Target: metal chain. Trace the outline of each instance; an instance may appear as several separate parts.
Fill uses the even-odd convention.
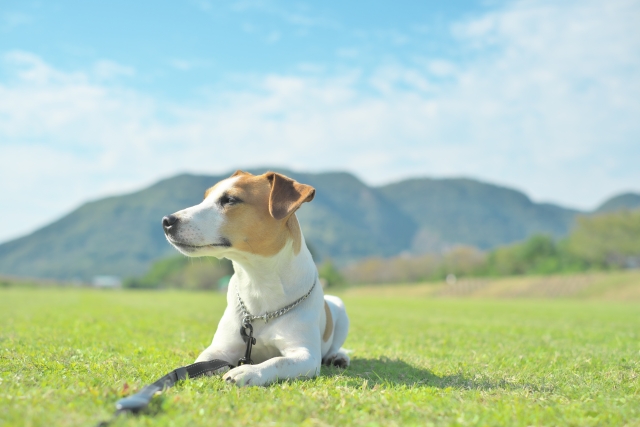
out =
[[[294,308],[307,298],[311,293],[315,287],[317,280],[315,280],[310,290],[303,296],[297,300],[290,304],[278,310],[266,313],[262,315],[253,315],[249,312],[239,294],[239,289],[237,289],[237,298],[239,303],[242,316],[242,322],[244,326],[250,324],[253,320],[260,319],[264,320],[266,324],[270,320],[281,316],[285,314]]]

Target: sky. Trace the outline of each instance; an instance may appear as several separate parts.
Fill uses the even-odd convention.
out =
[[[640,2],[624,0],[436,1],[351,2],[213,1],[112,1],[108,2],[4,0],[0,5],[0,213],[0,242],[12,239],[57,219],[86,201],[142,188],[158,180],[182,172],[217,174],[241,168],[272,166],[310,172],[346,170],[372,186],[417,176],[440,178],[465,176],[525,191],[533,200],[590,210],[612,195],[640,188]]]

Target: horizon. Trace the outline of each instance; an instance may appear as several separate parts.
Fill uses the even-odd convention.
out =
[[[640,191],[640,121],[640,3],[624,1],[473,0],[384,3],[351,2],[297,3],[274,0],[211,2],[207,0],[95,4],[64,0],[46,3],[4,2],[0,8],[0,203],[5,220],[0,226],[0,243],[16,238],[59,218],[87,200],[133,191],[180,172],[215,174],[269,163],[304,171],[344,170],[371,186],[418,176],[441,180],[460,176],[519,190],[536,202],[590,210],[614,195]]]

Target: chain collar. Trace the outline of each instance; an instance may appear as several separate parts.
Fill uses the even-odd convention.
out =
[[[239,304],[242,316],[242,323],[245,327],[255,320],[260,319],[264,320],[266,324],[270,319],[278,318],[294,308],[307,298],[311,293],[315,287],[317,280],[315,280],[312,286],[308,292],[303,296],[297,300],[290,304],[278,310],[266,313],[262,315],[253,315],[249,312],[239,294],[239,289],[236,290],[238,302]]]

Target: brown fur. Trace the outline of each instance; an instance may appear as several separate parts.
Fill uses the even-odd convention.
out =
[[[252,175],[248,173],[241,170],[237,170],[237,171],[233,173],[230,177],[234,177],[240,175]],[[205,191],[204,195],[204,199],[206,199],[211,192],[213,191],[217,184],[216,184]]]
[[[293,241],[293,247],[294,255],[297,255],[301,249],[302,237],[300,229],[299,223],[295,214],[293,214],[288,218],[287,225],[288,231]]]
[[[269,200],[269,210],[272,216],[276,219],[282,219],[287,217],[297,210],[302,203],[312,201],[315,195],[315,189],[309,185],[301,184],[280,174],[270,172],[265,175],[271,183],[271,192]]]
[[[298,183],[282,175],[271,172],[256,176],[242,171],[238,171],[231,176],[238,178],[232,188],[228,190],[229,195],[239,198],[243,202],[225,207],[228,220],[221,230],[224,236],[228,238],[234,247],[246,252],[267,256],[275,255],[283,248],[288,239],[292,239],[294,252],[299,253],[301,245],[301,238],[299,225],[294,213],[303,202],[312,200],[315,191],[312,187]],[[205,192],[206,198],[218,184]]]
[[[324,333],[322,338],[324,342],[327,342],[330,338],[333,331],[333,322],[331,312],[329,307],[326,301],[324,302],[324,306],[326,317],[326,323]]]

